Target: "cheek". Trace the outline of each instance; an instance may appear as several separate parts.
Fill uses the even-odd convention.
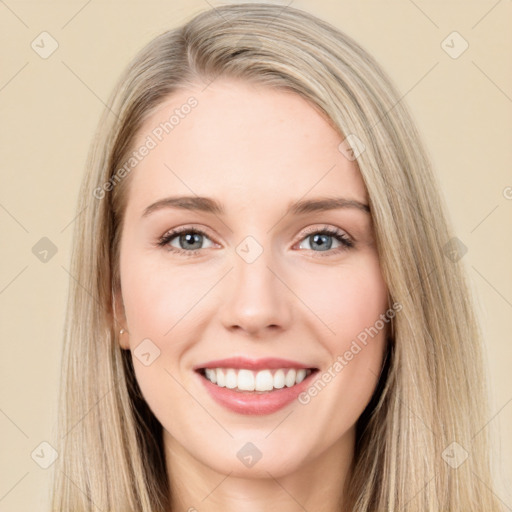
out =
[[[186,316],[188,320],[195,315],[194,307],[211,285],[196,274],[179,266],[173,267],[160,261],[153,261],[149,258],[145,259],[139,258],[126,258],[122,272],[122,279],[123,299],[130,332],[151,338],[162,339]]]
[[[330,329],[332,336],[324,337],[332,347],[337,347],[338,351],[348,342],[375,324],[382,314],[386,311],[388,302],[387,287],[382,277],[376,256],[370,255],[359,259],[355,264],[344,264],[332,269],[328,272],[320,270],[316,276],[310,272],[307,280],[303,282],[304,297],[308,297],[307,303],[313,311]]]
[[[132,358],[136,379],[145,400],[160,422],[175,433],[184,427],[169,408],[171,403],[185,409],[190,402],[190,397],[180,384],[182,378],[176,366],[187,349],[188,339],[185,333],[196,312],[192,306],[205,291],[197,282],[190,273],[179,267],[173,268],[139,254],[137,258],[134,251],[134,256],[125,257],[121,271],[123,299],[127,321]],[[143,359],[144,352],[150,352],[150,363],[146,365]]]
[[[352,264],[345,264],[335,268],[329,276],[318,274],[316,283],[324,286],[312,286],[314,279],[310,280],[307,294],[316,313],[331,330],[320,339],[331,358],[327,368],[323,368],[325,391],[320,383],[316,389],[311,390],[311,396],[304,396],[304,403],[308,403],[318,392],[323,398],[317,404],[330,402],[331,410],[338,410],[336,420],[342,423],[358,417],[366,405],[375,389],[382,366],[390,323],[390,318],[386,316],[388,305],[388,290],[381,273],[377,255],[373,253],[367,253]],[[349,427],[345,423],[342,428]]]
[[[386,316],[388,305],[388,293],[387,286],[382,277],[376,254],[368,254],[352,265],[342,265],[335,270],[330,279],[323,279],[324,286],[322,290],[311,288],[320,315],[333,332],[323,337],[323,343],[331,357],[330,364],[323,369],[319,377],[320,383],[314,384],[304,393],[299,401],[321,418],[321,422],[331,422],[332,430],[329,435],[349,428],[361,414],[374,392],[383,363],[391,317]]]

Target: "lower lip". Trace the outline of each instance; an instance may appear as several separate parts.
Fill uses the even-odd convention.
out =
[[[314,371],[301,382],[291,387],[286,387],[267,392],[262,393],[247,391],[237,391],[224,387],[220,387],[211,382],[199,373],[196,373],[212,397],[217,403],[236,413],[250,415],[264,415],[273,413],[283,408],[288,405],[296,399],[298,395],[308,387],[318,371]]]

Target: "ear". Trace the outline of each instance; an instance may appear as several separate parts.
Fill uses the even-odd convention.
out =
[[[130,348],[129,341],[129,333],[127,328],[125,311],[124,310],[124,305],[122,299],[122,293],[120,288],[116,289],[118,290],[113,289],[112,295],[113,299],[113,315],[114,313],[113,325],[115,337],[117,338],[122,349],[128,350]],[[121,329],[125,331],[120,333]]]

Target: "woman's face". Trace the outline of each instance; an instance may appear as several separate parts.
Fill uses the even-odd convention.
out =
[[[163,426],[166,452],[224,474],[279,477],[323,460],[337,466],[341,457],[352,458],[356,421],[372,396],[381,370],[386,341],[387,288],[381,274],[371,226],[367,194],[354,160],[338,148],[342,140],[320,113],[298,95],[227,79],[216,79],[209,87],[176,92],[147,119],[134,144],[141,161],[133,168],[121,241],[120,268],[124,325],[128,333],[121,336],[122,348],[131,349],[136,376],[145,400]],[[320,200],[340,200],[337,204],[324,209]],[[214,384],[201,373],[205,367]],[[256,384],[261,391],[249,391]]]

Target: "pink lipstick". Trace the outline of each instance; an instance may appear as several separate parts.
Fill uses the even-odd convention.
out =
[[[306,364],[296,361],[278,358],[266,358],[255,360],[242,357],[233,357],[226,359],[210,361],[193,367],[199,378],[214,401],[226,408],[236,413],[250,415],[259,415],[270,414],[284,408],[296,399],[298,395],[310,385],[318,369]]]

